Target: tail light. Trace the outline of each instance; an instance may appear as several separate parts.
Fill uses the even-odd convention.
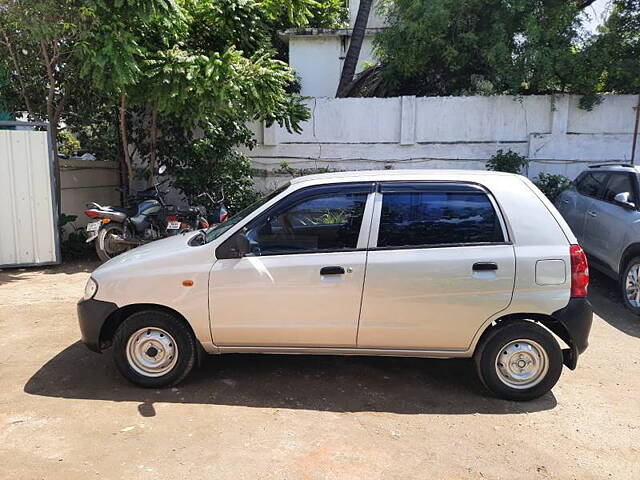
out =
[[[85,215],[91,218],[99,218],[99,213],[96,211],[91,209],[84,211]]]
[[[209,224],[207,220],[202,219],[201,222],[201,223],[202,228],[206,228],[205,229],[209,228]]]
[[[167,222],[172,222],[177,221],[177,215],[171,215],[167,216]]]
[[[571,245],[570,248],[571,272],[571,297],[586,297],[589,281],[589,273],[587,259],[585,253],[579,245]]]

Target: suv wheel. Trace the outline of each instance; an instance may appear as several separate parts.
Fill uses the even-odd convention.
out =
[[[523,401],[535,399],[550,391],[559,379],[563,364],[562,352],[558,343],[546,329],[532,322],[524,321],[514,321],[498,327],[483,340],[476,350],[475,358],[478,374],[485,387],[498,397],[510,400]]]
[[[195,339],[189,329],[173,315],[167,312],[156,310],[145,310],[133,314],[120,325],[114,337],[114,357],[117,368],[125,378],[138,385],[150,388],[168,387],[177,384],[187,376],[194,366],[197,352]]]
[[[624,305],[630,310],[637,315],[640,315],[640,257],[633,257],[627,264],[622,275],[620,283],[621,285],[621,293]]]

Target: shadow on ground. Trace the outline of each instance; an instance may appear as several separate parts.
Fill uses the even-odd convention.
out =
[[[101,263],[98,259],[90,258],[90,259],[64,261],[61,265],[45,266],[10,268],[0,269],[0,285],[18,281],[30,279],[35,274],[43,273],[46,274],[73,274],[81,272],[91,272],[97,268]]]
[[[226,355],[209,357],[176,389],[148,390],[129,385],[116,371],[109,351],[102,355],[90,352],[78,342],[69,346],[39,369],[23,388],[27,394],[61,398],[140,402],[139,411],[142,416],[155,416],[154,403],[185,403],[345,412],[389,412],[407,414],[508,414],[551,410],[558,404],[552,392],[532,402],[521,403],[499,400],[488,395],[476,378],[472,360],[443,360],[408,358],[274,355]]]
[[[622,302],[620,290],[618,283],[609,277],[590,268],[590,273],[589,300],[591,303],[595,314],[617,329],[624,333],[635,337],[640,338],[640,318],[625,308]]]

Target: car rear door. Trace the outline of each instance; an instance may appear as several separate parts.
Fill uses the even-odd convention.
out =
[[[215,344],[221,347],[355,347],[366,261],[366,249],[373,205],[372,183],[317,186],[291,193],[236,234],[245,234],[251,245],[251,253],[241,258],[220,258],[226,242],[216,249],[217,260],[212,268],[209,287],[212,336]],[[235,242],[233,235],[227,242]]]
[[[381,185],[376,195],[357,345],[362,348],[464,350],[469,346],[474,335],[483,322],[509,305],[514,287],[515,266],[514,251],[503,220],[490,193],[476,184],[423,182],[409,183],[388,182]]]

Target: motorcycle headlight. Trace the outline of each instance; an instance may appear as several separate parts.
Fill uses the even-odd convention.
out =
[[[87,282],[85,286],[84,295],[84,300],[88,300],[94,297],[97,291],[98,287],[97,283],[94,279],[90,277]]]

